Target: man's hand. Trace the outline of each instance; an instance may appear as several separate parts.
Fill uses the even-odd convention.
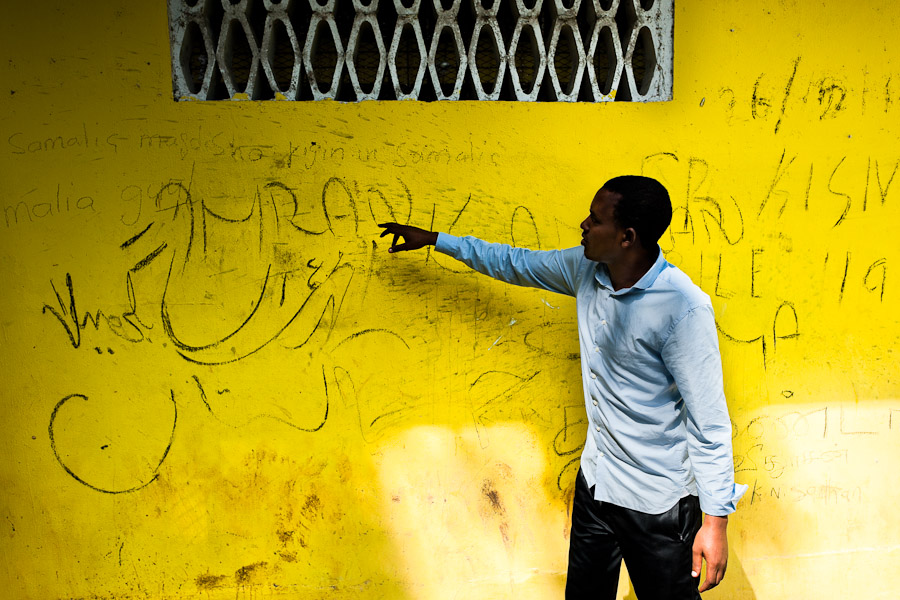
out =
[[[701,560],[705,560],[707,565],[706,578],[699,588],[699,592],[703,592],[718,585],[724,577],[726,569],[728,555],[727,536],[726,532],[728,516],[720,517],[705,515],[702,525],[695,538],[693,546],[692,571],[692,577],[699,577],[701,569]]]
[[[436,232],[427,231],[416,227],[394,223],[385,223],[377,225],[385,229],[379,237],[383,237],[390,234],[394,236],[389,252],[393,252],[413,250],[419,249],[427,245],[435,245],[438,235]],[[400,236],[405,242],[401,244],[397,243]]]

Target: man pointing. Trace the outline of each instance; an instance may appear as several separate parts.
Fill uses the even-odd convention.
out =
[[[668,193],[660,183],[647,177],[621,176],[608,181],[593,198],[587,218],[581,223],[583,248],[551,251],[533,251],[391,223],[383,224],[383,235],[394,235],[390,253],[431,246],[482,273],[505,282],[563,293],[576,298],[584,399],[589,424],[575,489],[565,598],[615,599],[621,560],[626,563],[638,599],[698,599],[699,593],[717,585],[725,574],[728,552],[726,533],[728,516],[747,487],[734,484],[730,423],[724,393],[714,314],[709,297],[663,257],[657,242],[671,221],[672,211]],[[701,561],[707,562],[706,577],[700,584]]]

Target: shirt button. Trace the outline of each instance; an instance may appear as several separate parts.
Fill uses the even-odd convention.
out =
[[[597,432],[601,431],[601,426],[599,425],[598,424],[595,428]],[[602,454],[601,455],[602,457]]]
[[[601,321],[601,325],[607,325],[607,321],[604,319],[602,320]]]
[[[593,400],[593,404],[594,406],[598,406],[599,404],[600,403],[596,400]]]
[[[600,347],[595,345],[594,350],[596,353],[600,353]]]
[[[591,378],[592,379],[596,379],[597,377],[595,373],[591,372],[590,376]]]
[[[603,452],[599,452],[598,455],[599,458],[602,458],[606,455]]]

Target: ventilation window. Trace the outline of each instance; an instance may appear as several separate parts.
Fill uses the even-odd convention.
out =
[[[673,0],[168,0],[174,99],[179,100],[420,100],[480,100],[593,102],[618,101],[664,101],[672,98]]]

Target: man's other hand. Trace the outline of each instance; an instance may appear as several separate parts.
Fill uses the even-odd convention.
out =
[[[427,245],[435,245],[438,235],[436,232],[427,231],[416,227],[394,223],[385,223],[377,225],[385,229],[380,236],[393,235],[393,240],[389,252],[393,252],[413,250],[419,249]],[[403,238],[404,243],[398,244],[398,238]]]
[[[705,560],[707,565],[705,581],[699,586],[699,591],[703,592],[716,586],[721,582],[725,574],[728,556],[727,535],[727,516],[720,517],[705,515],[702,525],[695,538],[693,546],[692,577],[699,577],[701,570],[701,560]]]

